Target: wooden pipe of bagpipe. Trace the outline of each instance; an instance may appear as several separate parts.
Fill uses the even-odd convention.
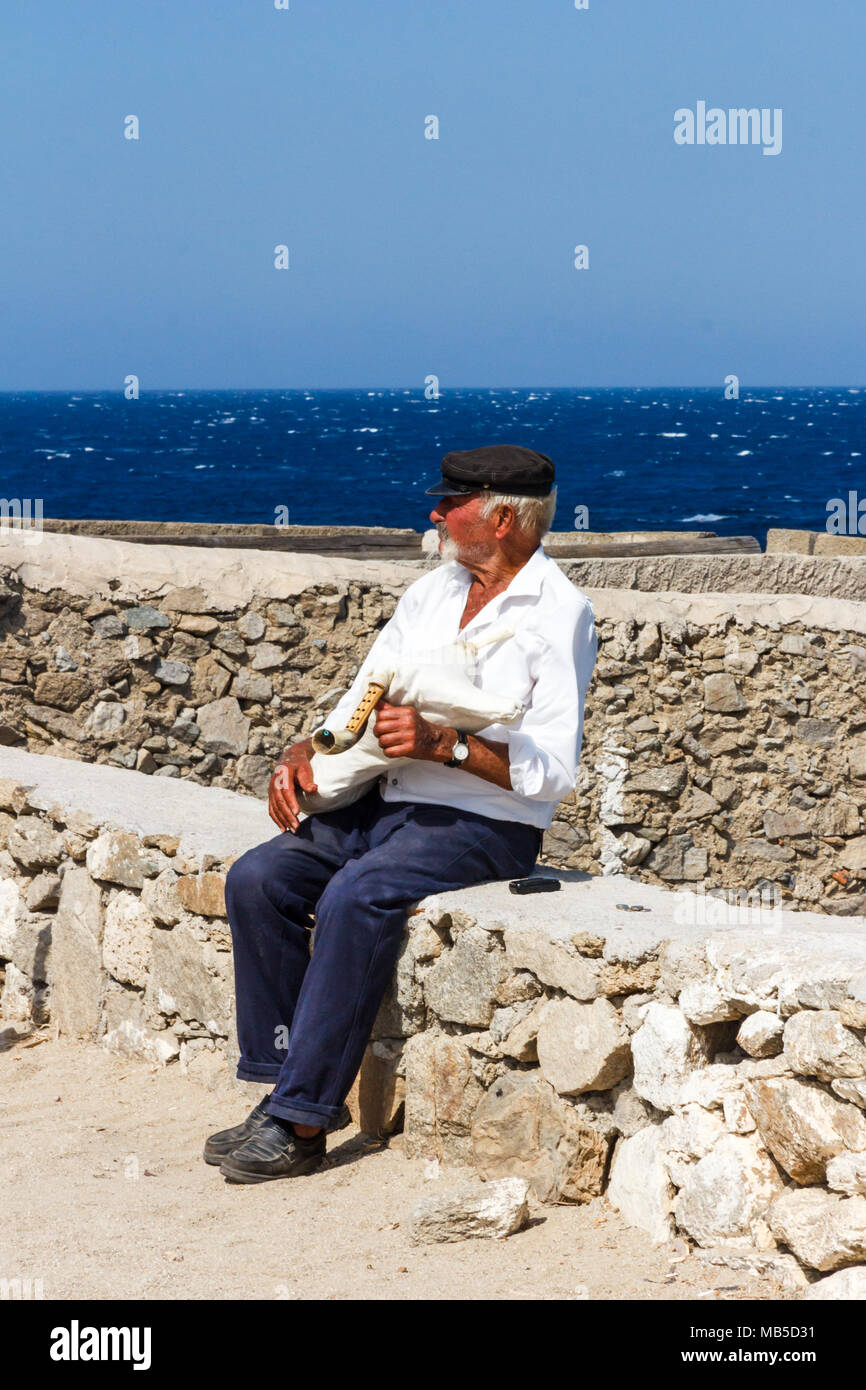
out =
[[[313,733],[311,739],[314,751],[325,754],[333,754],[345,751],[352,746],[361,738],[369,718],[376,706],[385,694],[386,686],[379,681],[371,681],[359,703],[344,729],[332,730],[324,726]]]

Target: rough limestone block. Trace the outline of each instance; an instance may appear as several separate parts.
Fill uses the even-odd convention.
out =
[[[672,1211],[675,1192],[666,1168],[661,1126],[649,1125],[632,1137],[621,1140],[615,1151],[606,1196],[611,1203],[624,1217],[628,1223],[646,1232],[654,1244],[661,1244],[673,1237],[675,1229]]]
[[[662,1124],[660,1128],[664,1152],[664,1161],[671,1179],[678,1188],[685,1185],[696,1162],[706,1156],[727,1131],[718,1114],[695,1105],[684,1107],[668,1117]]]
[[[26,903],[29,910],[37,912],[47,908],[56,908],[58,903],[61,884],[61,877],[56,873],[42,872],[31,881],[26,894]]]
[[[726,1098],[743,1093],[744,1082],[769,1077],[792,1076],[783,1056],[764,1059],[745,1059],[738,1064],[722,1063],[710,1063],[702,1069],[692,1072],[686,1079],[677,1095],[676,1106],[699,1105],[709,1109],[724,1108]]]
[[[407,1157],[435,1157],[457,1163],[471,1162],[470,1128],[483,1090],[473,1071],[471,1054],[459,1037],[426,1032],[414,1035],[406,1043],[403,1056],[406,1088],[404,1128],[404,1150]]]
[[[741,1243],[746,1239],[760,1249],[771,1247],[773,1241],[765,1216],[769,1204],[783,1188],[783,1181],[765,1148],[755,1136],[725,1134],[710,1152],[695,1165],[678,1197],[675,1209],[677,1225],[702,1247]]]
[[[251,662],[252,669],[256,671],[274,670],[284,666],[286,662],[286,655],[280,647],[268,642],[262,642],[256,649]]]
[[[589,1004],[566,998],[549,1001],[544,1008],[538,1028],[537,1045],[539,1064],[543,1076],[561,1095],[575,1095],[588,1091],[601,1091],[610,1089],[623,1079],[632,1066],[629,1034],[618,1013],[607,999],[597,999]]]
[[[121,728],[126,718],[126,712],[122,704],[116,702],[98,701],[85,722],[85,730],[90,734],[98,738],[102,736],[112,736]]]
[[[854,1032],[844,1026],[837,1012],[830,1010],[805,1010],[790,1017],[785,1025],[783,1043],[785,1056],[792,1070],[796,1073],[829,1082],[838,1077],[857,1078],[866,1074],[866,1048]]]
[[[474,1026],[488,1026],[496,1008],[495,994],[508,973],[505,956],[495,937],[479,928],[474,927],[461,932],[451,950],[441,955],[430,968],[424,980],[424,995],[428,1006],[440,1019]]]
[[[738,684],[733,675],[721,672],[704,676],[704,707],[707,711],[721,713],[735,713],[747,709],[747,702],[740,692]]]
[[[644,769],[628,778],[627,785],[627,792],[646,792],[671,797],[678,797],[685,789],[688,779],[688,769],[684,761],[657,767]]]
[[[225,874],[213,872],[204,872],[197,876],[187,875],[178,879],[176,885],[177,896],[183,908],[197,915],[226,917],[225,894]]]
[[[355,1124],[365,1133],[384,1138],[398,1130],[404,1113],[405,1089],[402,1061],[403,1040],[378,1040],[368,1045],[360,1068],[346,1101]]]
[[[155,877],[144,882],[142,890],[142,902],[157,923],[167,926],[174,926],[181,918],[183,911],[177,891],[178,876],[172,868],[166,868]]]
[[[584,1122],[574,1109],[534,1072],[528,1073],[506,1073],[495,1081],[476,1107],[471,1132],[473,1167],[487,1179],[515,1176],[525,1179],[540,1201],[587,1202],[602,1192],[610,1140]]]
[[[844,1100],[851,1102],[866,1110],[866,1077],[857,1079],[845,1079],[835,1080],[830,1084],[834,1093]]]
[[[141,888],[144,881],[142,846],[137,836],[128,831],[110,830],[98,836],[88,847],[85,860],[88,871],[94,879],[122,885],[129,888]]]
[[[480,1237],[502,1239],[524,1227],[529,1221],[528,1186],[521,1178],[511,1177],[492,1182],[469,1182],[423,1199],[412,1211],[409,1224],[410,1241],[415,1244],[451,1242]]]
[[[163,1066],[178,1057],[181,1043],[170,1030],[154,1032],[145,1025],[143,997],[136,991],[109,984],[105,1000],[105,1021],[106,1031],[99,1042],[106,1050],[118,1055],[133,1056]]]
[[[613,1108],[610,1113],[615,1131],[626,1138],[631,1137],[641,1129],[651,1123],[653,1119],[651,1107],[635,1091],[629,1077],[608,1093],[613,1102]]]
[[[530,1009],[508,1032],[499,1045],[503,1054],[522,1062],[538,1062],[537,1043],[537,1035],[546,1004],[546,1000],[536,1001],[526,1001]]]
[[[860,739],[855,741],[848,747],[848,769],[850,777],[858,779],[866,779],[866,740]]]
[[[417,1032],[424,1026],[425,1018],[424,996],[422,986],[417,976],[418,948],[424,949],[424,942],[412,930],[404,938],[394,970],[387,986],[376,1017],[371,1034],[373,1040],[408,1037]]]
[[[721,992],[712,980],[703,980],[687,984],[681,991],[678,1002],[679,1008],[691,1022],[697,1025],[707,1025],[714,1022],[732,1020],[740,1017],[740,1012]]]
[[[773,840],[788,837],[808,836],[811,832],[811,828],[806,818],[794,809],[780,812],[769,809],[764,812],[763,825],[764,833],[768,840]]]
[[[842,1270],[812,1284],[803,1295],[804,1301],[843,1301],[866,1300],[866,1269],[863,1265]]]
[[[866,1261],[866,1196],[843,1197],[813,1188],[788,1190],[779,1196],[769,1208],[768,1222],[775,1237],[788,1246],[802,1263],[818,1271],[835,1270],[846,1264]]]
[[[809,1287],[809,1281],[804,1271],[793,1255],[777,1250],[758,1250],[754,1246],[740,1245],[694,1249],[693,1254],[700,1264],[722,1266],[737,1272],[747,1272],[758,1278],[770,1278],[785,1289],[800,1290]]]
[[[250,719],[242,713],[239,703],[233,696],[221,698],[199,707],[196,713],[196,720],[201,730],[199,746],[205,750],[219,755],[228,754],[240,755],[247,752],[250,724]]]
[[[4,982],[0,999],[0,1018],[9,1023],[30,1023],[41,1024],[47,1019],[50,996],[50,986],[38,986],[11,961],[6,964]]]
[[[507,963],[515,971],[529,971],[542,983],[562,990],[577,1000],[592,1000],[600,994],[600,969],[598,961],[585,959],[563,943],[554,942],[535,929],[506,928],[504,936]]]
[[[147,985],[150,968],[154,922],[138,895],[123,891],[113,897],[106,908],[103,941],[103,963],[106,970],[114,979],[143,989]]]
[[[17,882],[10,878],[2,878],[0,882],[0,959],[12,959],[15,939],[16,939],[18,918],[22,908],[21,892]]]
[[[230,1030],[232,1014],[233,986],[231,959],[227,952],[216,951],[210,942],[202,942],[182,923],[170,931],[155,930],[152,940],[152,962],[147,992],[151,1009],[169,1016],[178,1015],[186,1021],[196,1021],[207,1026],[211,1032],[225,1036]]]
[[[847,1152],[827,1162],[827,1184],[832,1190],[850,1195],[866,1195],[866,1153]]]
[[[66,855],[62,836],[51,829],[45,821],[37,816],[21,815],[7,836],[7,849],[14,859],[25,868],[33,871],[45,868],[54,868]]]
[[[17,816],[22,811],[27,800],[27,793],[33,788],[24,786],[15,780],[8,778],[0,778],[0,810],[7,812],[14,812]]]
[[[817,1082],[781,1077],[754,1081],[746,1083],[746,1098],[763,1140],[773,1157],[796,1182],[806,1185],[825,1182],[827,1162],[847,1150],[858,1152],[866,1150],[866,1118],[856,1107],[829,1095]]]
[[[752,1133],[756,1128],[756,1123],[749,1110],[744,1096],[739,1093],[733,1093],[723,1097],[722,1106],[726,1129],[733,1133]]]
[[[707,1063],[702,1039],[679,1009],[651,1002],[647,1007],[642,1026],[633,1034],[631,1043],[634,1060],[634,1087],[638,1094],[660,1110],[671,1110],[676,1103],[680,1089],[690,1073]]]
[[[776,1014],[761,1010],[747,1016],[737,1033],[737,1044],[753,1058],[762,1058],[778,1055],[782,1050],[782,1039],[786,1021]]]
[[[54,977],[52,1008],[53,1021],[61,1035],[95,1039],[98,1030],[103,986],[102,953],[103,920],[100,889],[85,868],[71,868],[64,874],[58,908],[52,934],[52,966]]]
[[[22,908],[18,913],[11,945],[8,955],[16,967],[34,983],[43,984],[51,979],[51,940],[54,918],[52,914],[31,913]]]
[[[252,674],[247,668],[243,668],[238,673],[231,686],[231,694],[239,700],[243,699],[265,703],[271,699],[273,694],[273,683],[269,677]]]

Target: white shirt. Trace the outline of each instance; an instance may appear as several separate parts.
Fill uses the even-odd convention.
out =
[[[508,745],[512,789],[506,789],[462,769],[419,759],[397,764],[382,777],[380,785],[384,800],[444,804],[498,819],[549,828],[557,805],[574,788],[582,739],[584,700],[598,652],[593,609],[587,597],[574,587],[540,545],[504,590],[488,602],[461,632],[459,625],[474,575],[457,561],[444,563],[409,586],[372,647],[352,685],[331,714],[328,723],[337,728],[351,716],[366,687],[368,674],[383,657],[385,645],[392,651],[432,648],[465,639],[483,639],[487,630],[510,628],[515,635],[480,649],[475,685],[522,700],[528,708],[512,725],[492,724],[480,731],[481,737]]]

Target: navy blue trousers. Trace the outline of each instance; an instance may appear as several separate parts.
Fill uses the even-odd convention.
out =
[[[409,906],[431,893],[530,874],[539,851],[542,831],[528,824],[500,821],[447,806],[384,801],[377,783],[354,805],[304,819],[296,832],[286,831],[243,854],[228,870],[225,901],[233,940],[240,1080],[276,1083],[269,1112],[296,1123],[324,1126],[337,1117],[360,1066],[377,1013],[399,954]],[[316,924],[313,955],[309,950],[312,913]]]

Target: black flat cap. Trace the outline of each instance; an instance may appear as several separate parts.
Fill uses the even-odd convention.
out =
[[[554,464],[547,455],[519,445],[490,445],[471,450],[450,452],[443,457],[441,465],[441,480],[426,490],[425,495],[440,497],[483,490],[507,494],[544,497],[550,494],[555,480]]]

